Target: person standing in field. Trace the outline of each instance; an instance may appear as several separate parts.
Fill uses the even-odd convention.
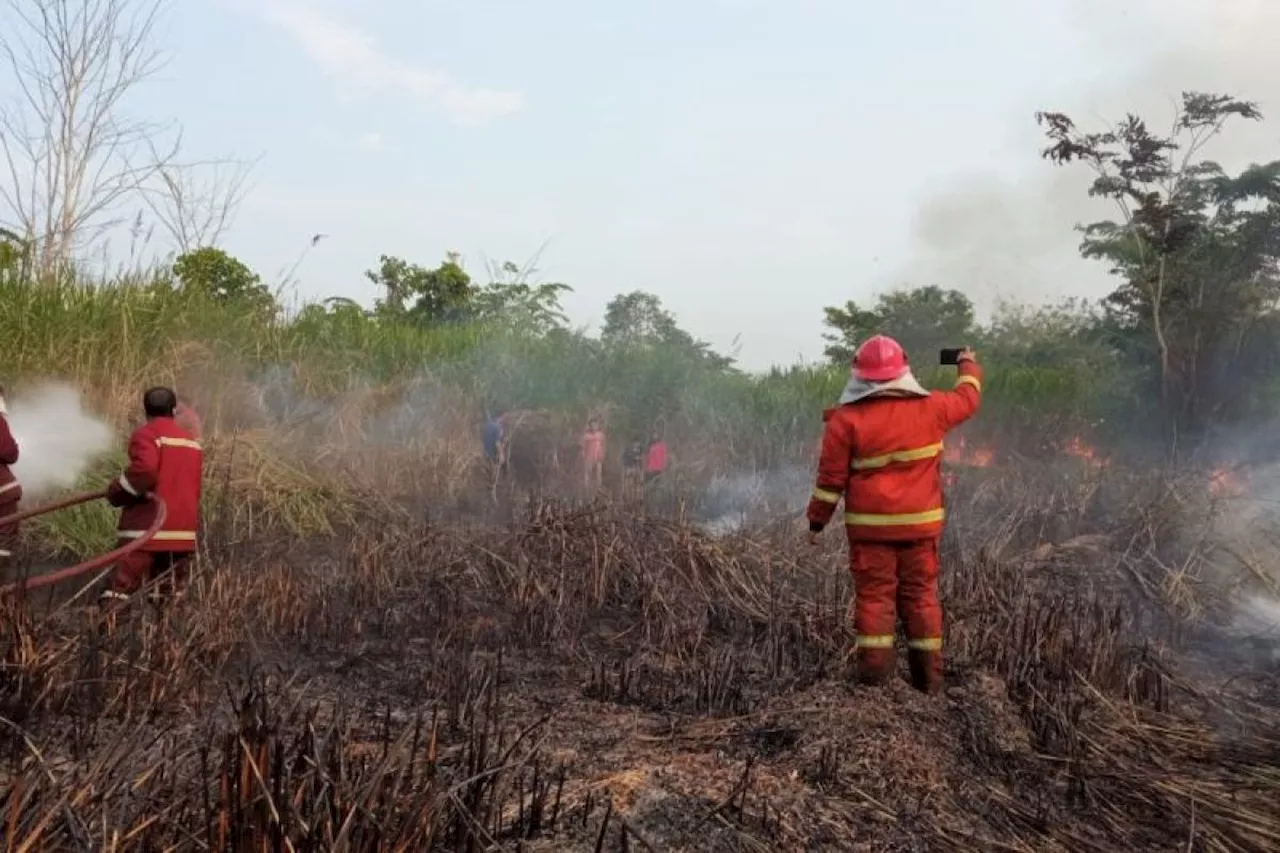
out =
[[[630,498],[642,491],[643,475],[643,467],[645,459],[645,448],[637,437],[627,445],[622,456],[623,480],[623,498]]]
[[[889,678],[896,664],[895,640],[899,606],[906,631],[911,683],[928,694],[941,691],[943,678],[943,612],[938,598],[939,548],[945,517],[941,467],[944,435],[976,414],[981,402],[982,371],[971,348],[960,352],[955,390],[927,392],[912,376],[904,349],[892,338],[877,335],[864,342],[854,355],[850,380],[836,408],[824,412],[825,429],[815,488],[807,509],[810,542],[814,544],[843,497],[851,568],[855,589],[855,630],[859,681],[873,685]]]
[[[487,416],[482,431],[482,440],[484,455],[487,461],[496,468],[500,468],[505,461],[506,438],[505,431],[506,414],[500,410]]]
[[[176,423],[190,434],[192,438],[198,441],[203,438],[202,422],[198,414],[192,406],[189,399],[179,395],[177,399],[177,404],[174,415]]]
[[[143,393],[143,405],[146,421],[131,434],[128,445],[128,466],[108,488],[107,499],[110,504],[121,509],[117,535],[120,545],[141,537],[156,519],[157,506],[146,497],[153,494],[164,501],[167,510],[159,532],[139,550],[124,557],[116,564],[109,586],[100,596],[99,606],[109,606],[113,601],[125,602],[145,584],[164,576],[175,583],[181,580],[189,560],[196,550],[202,488],[203,454],[200,444],[174,420],[177,397],[170,388],[154,387]]]
[[[660,432],[655,429],[651,434],[645,457],[643,481],[647,485],[657,480],[665,471],[667,467],[667,445]]]
[[[605,457],[605,433],[598,419],[592,416],[588,422],[580,441],[585,486],[589,493],[598,492],[602,487],[602,478],[603,464]]]
[[[489,488],[491,499],[496,505],[498,498],[498,489],[506,468],[508,439],[506,429],[507,414],[502,409],[487,415],[482,429],[483,452],[488,468]]]
[[[19,459],[19,447],[10,430],[3,386],[0,386],[0,518],[18,513],[22,494],[21,485],[9,467],[15,465]],[[18,524],[11,524],[0,527],[0,567],[11,558],[18,532]]]

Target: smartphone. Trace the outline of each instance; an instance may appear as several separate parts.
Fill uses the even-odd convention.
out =
[[[963,348],[945,348],[940,350],[940,364],[944,366],[954,366],[959,364],[959,355],[963,352]]]

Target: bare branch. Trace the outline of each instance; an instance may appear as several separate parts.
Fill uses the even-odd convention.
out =
[[[160,226],[167,234],[179,253],[186,253],[205,246],[217,246],[232,224],[239,206],[248,190],[248,179],[257,161],[248,161],[231,158],[189,162],[166,162],[157,154],[153,160],[161,164],[148,184],[142,187],[142,199]]]
[[[0,21],[0,58],[16,85],[16,97],[0,106],[0,147],[4,168],[0,180],[0,219],[19,231],[33,248],[37,274],[49,275],[69,265],[77,251],[86,250],[107,230],[123,221],[122,202],[176,155],[176,146],[164,157],[156,157],[156,141],[167,128],[128,116],[126,109],[128,96],[163,66],[160,52],[152,46],[152,35],[167,0],[7,0]]]

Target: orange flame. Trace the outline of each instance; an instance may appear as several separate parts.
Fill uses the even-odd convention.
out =
[[[979,467],[984,468],[994,465],[995,457],[994,451],[986,448],[969,448],[965,439],[961,437],[952,444],[948,444],[944,451],[944,460],[950,463],[970,467]]]
[[[1064,447],[1064,452],[1084,461],[1092,467],[1100,467],[1104,464],[1105,460],[1101,458],[1095,448],[1077,436],[1070,439]]]
[[[1238,472],[1227,468],[1219,468],[1210,473],[1209,488],[1210,494],[1216,497],[1231,495],[1237,495],[1244,491],[1247,478]]]

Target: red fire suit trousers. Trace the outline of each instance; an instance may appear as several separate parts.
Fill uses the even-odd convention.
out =
[[[17,523],[8,525],[0,526],[0,567],[12,556],[17,543],[18,529]],[[0,501],[0,518],[18,513],[20,509],[18,501]]]
[[[900,613],[908,640],[908,658],[912,685],[925,692],[936,693],[942,688],[942,610],[937,594],[939,563],[937,538],[906,542],[878,542],[856,541],[850,543],[850,560],[855,589],[855,624],[859,681],[866,683],[881,683],[891,676],[896,666],[895,634]]]
[[[170,571],[167,586],[176,586],[183,580],[188,563],[193,554],[189,552],[138,551],[127,555],[117,562],[110,583],[110,589],[104,594],[105,598],[125,599],[137,591],[144,585]]]

